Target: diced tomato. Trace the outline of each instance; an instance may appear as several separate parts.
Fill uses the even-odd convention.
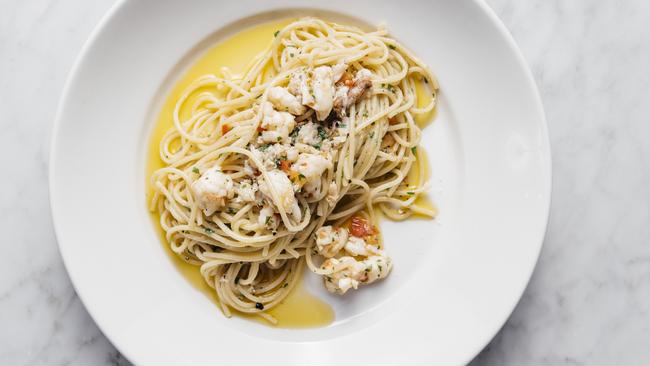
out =
[[[257,130],[257,132],[262,132],[267,130],[260,125],[258,125]]]
[[[398,122],[396,117],[390,117],[388,121],[390,125],[397,124]]]
[[[348,79],[344,81],[344,85],[350,88],[354,86],[354,84],[355,84],[353,80],[349,79]]]
[[[227,124],[223,124],[225,125],[222,125],[222,135],[224,135],[229,132],[232,128],[230,125]]]
[[[290,169],[290,163],[286,160],[280,160],[280,168],[283,172],[288,173]]]
[[[350,222],[350,233],[354,236],[363,238],[368,236],[375,235],[376,231],[373,225],[368,222],[365,218],[358,216],[353,216]]]

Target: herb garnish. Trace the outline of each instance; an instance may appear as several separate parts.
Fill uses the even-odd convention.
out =
[[[328,136],[327,132],[322,126],[318,126],[318,134],[321,140],[325,140]]]

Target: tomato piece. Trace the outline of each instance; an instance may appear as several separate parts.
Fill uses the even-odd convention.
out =
[[[290,163],[286,160],[280,160],[280,168],[283,172],[288,173],[290,169]]]
[[[376,231],[373,225],[368,222],[365,218],[358,216],[353,216],[350,222],[350,233],[354,236],[363,238],[368,236],[375,235]]]
[[[222,125],[222,135],[224,135],[232,129],[233,128],[229,125],[227,124],[223,124],[225,125]]]

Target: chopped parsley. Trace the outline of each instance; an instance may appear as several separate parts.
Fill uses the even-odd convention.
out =
[[[193,173],[200,174],[200,172],[198,168],[197,167],[193,167],[192,170]]]
[[[415,154],[416,154],[417,148],[416,146],[415,146],[411,148],[412,153]]]
[[[230,214],[236,214],[237,212],[238,211],[231,207],[228,207],[227,209],[227,213]]]
[[[269,224],[271,220],[271,216],[268,216],[265,221],[266,226],[267,225]]]
[[[318,136],[319,136],[321,140],[325,140],[328,136],[327,132],[322,126],[318,126]]]
[[[282,287],[285,288],[288,286],[288,283],[284,283]]]
[[[395,50],[397,48],[393,45],[389,45],[388,47],[392,50]]]
[[[369,136],[371,140],[374,136],[375,132],[373,131],[372,131]]]
[[[277,37],[280,31],[278,30],[274,32],[274,37]]]
[[[405,193],[409,194],[407,195],[414,195],[414,192],[409,192],[411,191]]]
[[[300,180],[305,179],[306,179],[305,175],[303,175],[302,173],[298,175],[299,179],[302,179]]]
[[[270,145],[271,144],[263,144],[265,145],[261,145],[258,149],[261,151],[265,151]]]
[[[294,53],[290,53],[290,57],[294,57]]]
[[[204,228],[205,232],[209,234],[211,234],[215,232],[210,228]]]
[[[368,116],[368,115],[367,111],[363,113],[363,117],[367,118]]]

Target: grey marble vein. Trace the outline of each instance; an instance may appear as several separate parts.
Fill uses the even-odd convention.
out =
[[[546,241],[536,271],[517,309],[495,338],[470,365],[646,365],[650,357],[650,107],[650,2],[643,0],[596,1],[488,0],[489,4],[509,28],[531,66],[543,98],[549,124],[554,163],[553,200]],[[74,292],[58,254],[48,207],[47,169],[50,129],[65,77],[84,41],[114,0],[88,2],[77,0],[2,0],[0,15],[0,164],[4,172],[0,179],[0,233],[0,365],[131,365],[98,330]]]

